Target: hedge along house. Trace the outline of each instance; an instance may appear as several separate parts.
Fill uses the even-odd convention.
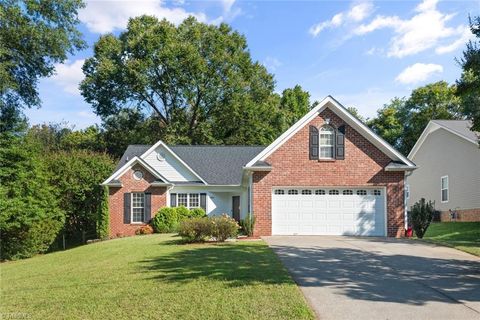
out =
[[[405,216],[405,204],[404,189],[405,173],[416,169],[415,165],[378,136],[352,115],[330,95],[267,147],[249,146],[168,146],[161,141],[152,146],[132,145],[128,147],[114,172],[103,184],[110,186],[109,207],[111,218],[111,236],[132,235],[138,227],[148,222],[154,213],[163,206],[184,206],[188,208],[203,207],[209,215],[226,213],[238,220],[251,213],[257,218],[254,231],[255,236],[280,235],[339,235],[400,236],[404,234]]]

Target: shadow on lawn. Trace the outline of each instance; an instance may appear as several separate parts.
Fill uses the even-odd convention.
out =
[[[244,244],[240,245],[234,244],[196,244],[183,245],[174,240],[167,244],[183,246],[183,250],[142,261],[142,269],[154,273],[153,278],[164,281],[188,281],[202,278],[227,282],[231,286],[242,286],[257,283],[277,284],[288,283],[293,283],[290,277],[272,250],[264,245]]]
[[[339,295],[344,295],[354,299],[386,302],[405,303],[413,305],[422,305],[432,301],[439,301],[451,303],[460,303],[457,301],[480,302],[480,262],[473,260],[463,260],[432,258],[410,255],[382,255],[352,248],[296,247],[285,245],[272,245],[273,249],[279,256],[298,284],[304,287],[324,287],[332,290]],[[389,240],[371,239],[388,244]]]

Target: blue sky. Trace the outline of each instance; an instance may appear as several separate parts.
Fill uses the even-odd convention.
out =
[[[461,71],[454,59],[460,57],[466,43],[472,36],[468,29],[468,15],[480,15],[480,0],[470,1],[439,1],[435,0],[409,1],[245,1],[238,0],[208,1],[174,0],[176,1],[87,1],[87,7],[80,12],[81,28],[89,48],[70,57],[66,64],[56,66],[57,73],[54,77],[40,81],[41,108],[25,111],[31,124],[63,121],[79,129],[100,122],[78,91],[78,84],[82,78],[81,65],[92,53],[91,47],[100,35],[110,32],[119,33],[125,28],[128,18],[144,14],[152,14],[169,20],[177,24],[189,15],[195,15],[199,20],[209,23],[227,22],[246,36],[252,57],[262,63],[275,75],[277,92],[298,84],[310,92],[313,100],[319,100],[330,94],[346,106],[356,106],[365,117],[373,117],[378,108],[395,96],[407,96],[413,88],[442,79],[452,83],[459,77]]]

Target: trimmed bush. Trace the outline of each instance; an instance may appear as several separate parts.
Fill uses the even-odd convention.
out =
[[[253,236],[254,227],[255,223],[255,216],[254,218],[253,214],[248,214],[246,218],[241,220],[240,221],[240,225],[242,230],[244,234],[250,237]]]
[[[211,238],[213,231],[214,226],[210,218],[206,217],[199,217],[201,218],[194,217],[196,218],[186,219],[180,222],[179,229],[179,234],[185,242],[202,242]]]
[[[176,213],[177,213],[178,221],[182,221],[183,220],[191,217],[191,211],[187,208],[183,206],[178,206],[180,207],[175,207]]]
[[[164,233],[175,232],[177,228],[179,219],[176,208],[166,207],[162,207],[164,208],[159,209],[155,216],[151,221],[151,225],[154,231],[158,233]]]
[[[212,235],[216,240],[223,243],[226,239],[235,237],[238,233],[239,226],[235,220],[229,216],[225,214],[221,215],[210,218],[214,226]]]
[[[143,235],[152,234],[154,232],[153,228],[149,225],[145,225],[136,230],[135,233],[137,235]]]
[[[418,238],[422,238],[427,230],[433,218],[435,211],[434,206],[434,202],[428,201],[428,202],[423,198],[417,202],[411,207],[411,211],[410,215],[412,220],[411,222],[416,235]]]
[[[207,216],[205,210],[201,208],[194,208],[190,210],[190,215],[192,218],[205,217]]]
[[[109,213],[108,200],[109,190],[107,186],[104,186],[102,190],[101,202],[98,207],[97,228],[96,226],[97,232],[97,237],[100,239],[109,239]]]

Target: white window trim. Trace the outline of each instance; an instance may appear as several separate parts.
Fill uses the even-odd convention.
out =
[[[179,195],[182,194],[186,194],[187,196],[187,206],[183,206],[186,207],[188,209],[201,208],[201,193],[194,193],[196,192],[190,193],[184,192],[177,193],[177,194],[175,202],[175,207],[179,207]],[[191,195],[194,194],[198,195],[198,206],[193,207],[191,206],[190,205],[190,195]]]
[[[440,197],[441,203],[448,203],[449,201],[449,176],[447,175],[441,177],[440,186]],[[445,202],[443,199],[443,190],[448,190],[447,191],[447,199]],[[446,187],[447,188],[443,189],[442,183],[444,178],[446,178]]]
[[[133,224],[143,224],[146,222],[142,221],[138,222],[134,222],[133,217],[133,211],[134,207],[133,196],[135,194],[143,194],[143,218],[145,218],[145,193],[141,192],[131,192],[130,197],[131,197],[130,202],[131,203],[130,208],[130,223]],[[134,208],[138,208],[140,207],[136,207]]]
[[[318,151],[319,159],[324,160],[328,160],[335,159],[335,142],[336,137],[335,134],[335,130],[331,125],[327,124],[326,124],[319,128],[318,133]],[[331,145],[321,144],[321,136],[322,134],[327,135],[331,135],[333,139],[333,144]],[[332,156],[330,157],[322,157],[321,154],[322,147],[327,148],[327,147],[332,149]],[[326,131],[322,131],[322,128],[328,128],[332,130]]]

